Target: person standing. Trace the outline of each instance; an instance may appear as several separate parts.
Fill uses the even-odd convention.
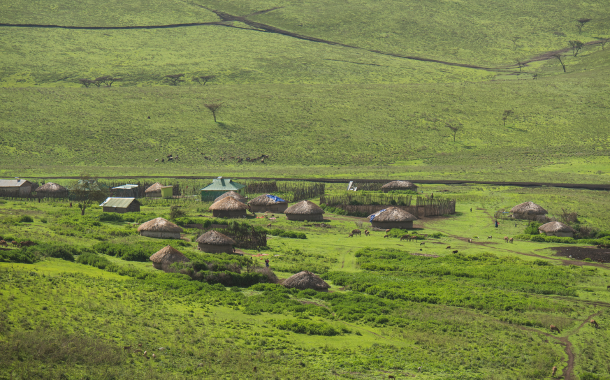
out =
[[[266,268],[267,267],[269,267],[269,259],[265,259]]]
[[[495,220],[495,227],[498,228],[498,224],[499,225],[497,220]]]

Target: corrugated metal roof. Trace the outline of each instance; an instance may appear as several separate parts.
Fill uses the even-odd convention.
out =
[[[213,179],[213,183],[200,190],[205,191],[225,191],[238,190],[243,188],[246,186],[241,184],[234,182],[230,179],[218,178],[220,179]]]
[[[131,189],[138,188],[138,185],[128,184],[120,186],[118,186],[111,189]]]
[[[0,187],[19,187],[27,183],[30,184],[28,181],[21,179],[20,180],[14,179],[8,180],[0,179]]]
[[[104,207],[126,208],[136,199],[134,198],[121,198],[109,197],[99,206]]]

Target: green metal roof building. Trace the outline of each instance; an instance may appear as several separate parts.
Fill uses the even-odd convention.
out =
[[[99,206],[103,207],[103,212],[114,212],[118,213],[135,212],[140,212],[140,203],[134,198],[119,198],[109,197]]]
[[[218,197],[226,192],[230,191],[234,191],[238,193],[243,195],[243,190],[246,186],[235,182],[230,179],[225,179],[220,177],[213,180],[211,184],[201,189],[201,201],[212,201]]]

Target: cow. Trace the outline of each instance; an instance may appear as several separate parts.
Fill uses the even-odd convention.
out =
[[[471,243],[473,242],[472,239],[468,239],[468,242]]]
[[[123,348],[124,350],[128,350],[131,349],[131,346],[124,346]]]
[[[425,242],[423,242],[419,244],[421,245],[419,246],[424,245],[425,245]]]
[[[390,229],[386,229],[385,232],[388,233],[392,230]]]
[[[347,236],[349,237],[353,237],[353,233],[351,233]]]
[[[406,240],[409,241],[413,238],[409,235],[404,235],[400,237],[400,241]]]
[[[505,235],[504,240],[507,244],[508,243],[508,239],[510,239],[506,236]]]
[[[352,231],[353,236],[354,235],[358,235],[361,236],[361,231],[358,229],[356,229]]]
[[[591,319],[590,322],[591,325],[596,328],[599,328],[599,326],[597,322],[593,319]]]
[[[6,246],[4,247],[8,246],[8,244],[5,240],[0,240],[0,246]],[[610,286],[609,287],[610,289]]]
[[[364,231],[365,235],[365,236],[369,236],[370,234],[371,233],[367,230]]]
[[[383,236],[385,237],[383,238],[387,238],[390,236],[387,234]],[[610,291],[610,286],[608,286],[608,287]]]
[[[551,332],[555,332],[556,331],[558,333],[560,333],[560,329],[554,325],[550,325],[550,330]]]
[[[555,367],[554,365],[552,369],[552,375],[550,376],[554,377],[556,373],[557,369],[556,365]]]
[[[154,163],[155,162],[158,162],[159,160],[160,159],[155,159]]]
[[[509,244],[510,242],[512,245],[513,241],[513,239],[512,236],[509,240]]]
[[[453,254],[457,254],[458,252],[458,250],[456,250],[452,251]]]
[[[492,236],[491,235],[486,238],[491,239],[492,239]]]
[[[446,249],[451,249],[451,246],[447,246]]]
[[[269,227],[268,228],[272,226],[271,222],[270,224],[269,224],[265,227]]]
[[[17,241],[13,241],[10,243],[14,246],[19,246],[19,243]]]

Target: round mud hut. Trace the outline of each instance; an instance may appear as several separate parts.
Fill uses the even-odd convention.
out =
[[[544,234],[548,236],[567,237],[573,237],[575,231],[569,226],[563,223],[557,221],[553,221],[545,224],[539,227],[539,231]]]
[[[177,225],[163,218],[159,217],[144,223],[138,227],[138,231],[141,236],[151,237],[155,238],[172,239],[180,239],[180,235],[183,231],[183,229]]]
[[[319,291],[327,291],[331,287],[327,283],[318,276],[311,272],[307,271],[302,271],[290,277],[283,282],[283,286],[290,288],[294,288],[302,290],[309,289],[313,289]]]
[[[238,193],[234,191],[228,191],[215,199],[214,202],[215,203],[227,197],[231,197],[240,202],[245,204],[247,202],[247,198]]]
[[[385,229],[397,228],[400,229],[413,229],[413,221],[418,219],[416,217],[402,209],[395,207],[389,207],[379,211],[369,216],[369,221],[374,228]]]
[[[284,212],[286,215],[288,220],[301,221],[322,221],[323,219],[324,210],[317,205],[310,201],[301,201],[287,208]]]
[[[265,194],[255,198],[249,201],[248,204],[252,212],[268,212],[283,213],[288,207],[288,201],[285,200],[273,195],[269,194]]]
[[[68,189],[62,186],[55,183],[47,182],[47,183],[39,187],[35,190],[38,198],[68,198]]]
[[[514,206],[511,210],[513,216],[512,217],[516,219],[521,219],[534,220],[543,222],[547,222],[548,218],[546,217],[547,211],[540,206],[530,201]]]
[[[247,205],[237,200],[230,196],[228,196],[212,204],[209,208],[213,213],[213,217],[235,218],[239,218],[246,217],[247,209]]]
[[[382,188],[381,188],[384,193],[388,193],[389,191],[402,190],[410,190],[416,192],[417,190],[417,186],[411,182],[409,181],[392,181],[382,186]]]
[[[211,230],[198,237],[196,240],[198,244],[198,249],[204,252],[209,253],[233,253],[234,251],[233,247],[236,243],[234,240],[225,235],[218,232],[214,230]]]
[[[179,262],[189,262],[190,260],[180,252],[169,245],[168,245],[163,248],[151,256],[150,259],[153,263],[154,268],[162,270],[167,270],[172,263]]]

